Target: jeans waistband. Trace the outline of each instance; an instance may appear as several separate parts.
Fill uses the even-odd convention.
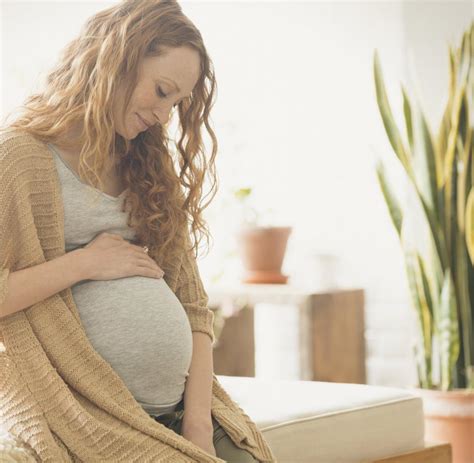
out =
[[[176,406],[175,410],[171,412],[161,414],[157,416],[152,417],[156,420],[164,420],[176,418],[181,418],[184,413],[184,397]]]

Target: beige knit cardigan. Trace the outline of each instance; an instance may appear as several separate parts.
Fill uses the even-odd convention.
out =
[[[107,362],[94,349],[85,334],[70,287],[28,308],[0,319],[0,426],[34,450],[39,460],[45,462],[141,462],[224,462],[149,416],[134,398],[121,379]],[[8,273],[40,264],[65,254],[63,205],[59,180],[53,158],[45,143],[28,134],[18,131],[8,133],[4,131],[0,135],[0,305],[6,298]],[[194,256],[183,251],[181,258],[159,263],[166,273],[165,280],[182,304],[188,316],[192,330],[207,333],[214,342],[213,313],[207,306],[208,298],[203,286]],[[276,462],[275,457],[257,426],[232,399],[213,374],[211,412],[237,446],[248,451],[260,462]]]

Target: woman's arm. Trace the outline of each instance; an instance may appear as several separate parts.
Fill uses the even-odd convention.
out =
[[[82,249],[77,249],[46,262],[16,271],[6,273],[5,269],[1,269],[3,274],[8,274],[3,291],[0,291],[0,318],[13,314],[31,306],[87,278],[86,270],[82,262]]]
[[[211,418],[211,405],[213,374],[213,351],[210,337],[206,334],[201,332],[193,332],[193,352],[191,364],[188,377],[186,383],[184,395],[184,403],[186,422],[204,426],[209,425],[212,429]]]
[[[191,364],[185,388],[184,398],[185,416],[189,419],[204,422],[211,423],[211,403],[213,376],[213,350],[212,346],[215,340],[213,328],[214,313],[208,307],[208,296],[204,289],[195,257],[191,252],[186,250],[183,255],[177,281],[176,295],[186,311],[191,327],[193,339],[193,351]],[[186,246],[189,246],[189,237],[186,241]]]
[[[213,443],[214,432],[212,419],[211,408],[213,373],[213,366],[211,338],[206,333],[195,331],[193,334],[193,355],[190,369],[185,388],[184,397],[184,414],[181,429],[182,436],[200,447],[211,455],[216,455],[216,450]]]

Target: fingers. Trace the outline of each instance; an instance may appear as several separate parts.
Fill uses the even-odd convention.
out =
[[[130,246],[137,251],[141,252],[139,253],[144,253],[146,254],[144,247],[142,246],[135,245],[131,243],[129,243]]]
[[[164,273],[164,272],[158,265],[154,259],[147,254],[143,248],[143,247],[130,244],[135,251],[137,256],[142,260],[144,260],[150,263],[157,269]]]
[[[158,270],[164,274],[164,272],[158,265],[152,257],[147,254],[148,247],[139,246],[132,243],[124,239],[121,235],[109,234],[111,236],[127,244],[135,253],[140,260],[152,265],[154,269]]]
[[[134,272],[138,275],[147,276],[155,278],[162,278],[164,274],[162,270],[155,267],[148,262],[144,261],[138,261],[136,264],[136,272]]]
[[[137,257],[139,261],[143,262],[147,262],[155,267],[159,269],[159,267],[155,261],[144,253],[140,254],[137,254]]]

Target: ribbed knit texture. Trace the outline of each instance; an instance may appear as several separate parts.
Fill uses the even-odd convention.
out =
[[[94,350],[85,333],[69,287],[62,291],[26,309],[0,319],[0,343],[4,344],[5,350],[0,349],[0,425],[12,435],[29,445],[43,462],[128,462],[223,462],[150,417],[136,401],[121,379],[107,362]],[[60,185],[52,154],[44,143],[25,133],[0,133],[0,305],[6,298],[8,273],[40,264],[65,254],[63,208]],[[195,259],[191,253],[183,252],[181,257],[162,262],[166,281],[186,310],[192,330],[207,333],[214,342],[212,311],[207,307],[208,298],[203,286]],[[276,462],[275,457],[257,426],[232,399],[213,374],[211,412],[237,446],[248,451],[260,462]]]

